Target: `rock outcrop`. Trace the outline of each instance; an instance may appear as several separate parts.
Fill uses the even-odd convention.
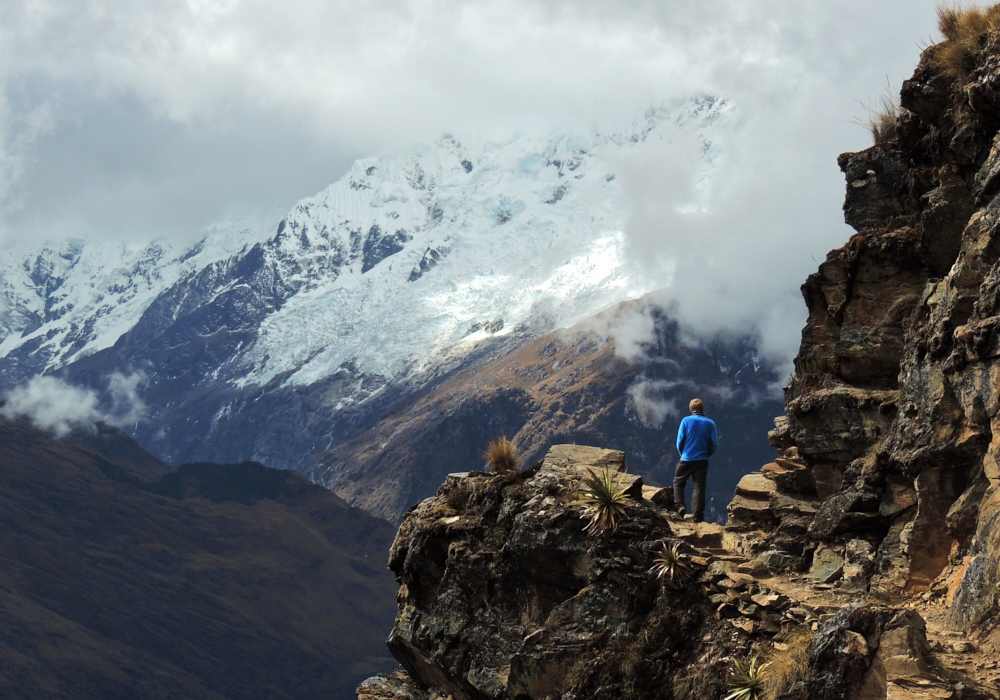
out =
[[[582,506],[576,504],[584,475],[605,467],[625,471],[622,452],[566,445],[554,447],[541,463],[525,471],[495,475],[474,472],[450,475],[436,495],[409,510],[392,548],[389,563],[399,582],[399,614],[387,644],[416,685],[455,698],[542,698],[551,696],[596,697],[628,685],[643,693],[671,683],[721,690],[726,663],[715,650],[738,647],[740,631],[717,617],[697,586],[665,588],[649,571],[655,549],[674,533],[658,507],[642,499],[642,480],[624,475],[634,499],[618,529],[598,538],[587,536]],[[370,688],[383,686],[370,682],[367,696],[380,698]]]
[[[357,690],[361,700],[510,699],[643,697],[689,699],[723,696],[733,660],[757,653],[776,658],[798,644],[801,659],[778,687],[784,700],[905,697],[988,698],[969,689],[932,654],[925,621],[917,611],[859,599],[856,592],[827,582],[840,579],[849,566],[834,548],[819,550],[809,574],[777,573],[786,564],[778,555],[755,557],[750,554],[757,540],[741,529],[681,519],[671,510],[663,489],[644,487],[639,477],[627,475],[622,452],[571,445],[554,446],[543,461],[528,470],[498,474],[475,472],[451,474],[436,494],[408,511],[392,549],[389,563],[399,582],[399,612],[387,645],[403,668],[394,675],[369,679]],[[632,499],[617,529],[596,536],[585,533],[586,515],[579,499],[586,475],[607,468],[615,472]],[[678,546],[691,577],[659,580],[651,570],[663,546]],[[926,694],[887,696],[888,687],[903,692],[912,685]]]
[[[787,564],[805,566],[822,551],[855,552],[858,561],[845,565],[845,582],[890,602],[927,592],[947,603],[954,624],[1000,643],[997,631],[1000,497],[1000,442],[994,436],[1000,426],[1000,192],[1000,123],[996,115],[999,48],[984,36],[980,50],[969,55],[976,68],[962,77],[944,70],[937,59],[943,45],[929,47],[912,78],[903,83],[900,111],[889,139],[863,152],[843,154],[838,161],[847,178],[845,219],[858,231],[845,246],[832,252],[802,287],[809,311],[793,380],[786,389],[786,416],[779,418],[770,439],[784,456],[761,472],[775,484],[767,507],[754,515],[753,501],[739,494],[731,507],[731,523],[762,530],[760,546],[788,555]],[[799,499],[802,503],[783,510],[785,499]]]

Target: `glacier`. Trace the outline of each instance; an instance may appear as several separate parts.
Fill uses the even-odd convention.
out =
[[[420,371],[432,359],[487,337],[522,329],[536,332],[570,325],[606,307],[670,284],[669,275],[654,280],[636,273],[627,259],[620,186],[612,165],[616,151],[641,148],[652,140],[696,138],[703,146],[706,179],[720,155],[712,133],[732,119],[733,106],[717,97],[699,97],[648,111],[640,118],[612,129],[543,134],[520,132],[497,137],[443,135],[439,140],[356,162],[342,178],[317,195],[299,201],[281,220],[227,221],[213,227],[193,246],[182,247],[170,241],[126,242],[68,240],[27,252],[7,250],[0,254],[0,368],[6,381],[23,381],[34,374],[49,373],[117,343],[166,291],[187,285],[207,270],[236,270],[252,256],[267,273],[252,280],[218,272],[214,288],[198,299],[203,305],[244,285],[268,285],[269,305],[252,334],[224,359],[224,375],[238,386],[261,386],[281,376],[284,385],[309,385],[349,365],[353,371],[394,380]]]
[[[193,246],[181,246],[165,238],[149,242],[65,240],[30,250],[7,249],[0,252],[0,362],[19,351],[31,357],[32,374],[52,373],[78,359],[110,347],[130,329],[158,296],[196,270],[243,252],[258,240],[263,240],[276,224],[276,217],[233,220],[211,226]],[[22,373],[14,375],[21,381],[28,378]]]

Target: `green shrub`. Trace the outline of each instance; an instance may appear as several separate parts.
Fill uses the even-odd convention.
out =
[[[690,558],[681,551],[681,546],[678,542],[671,545],[663,543],[662,549],[654,559],[651,571],[660,579],[665,581],[671,585],[680,585],[690,580],[694,573],[694,569]]]
[[[765,671],[769,665],[760,663],[759,656],[755,654],[747,659],[734,661],[734,668],[729,679],[728,688],[731,692],[723,700],[762,700],[764,696],[764,687]]]

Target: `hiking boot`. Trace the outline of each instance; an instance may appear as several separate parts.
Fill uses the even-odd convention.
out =
[[[687,512],[684,506],[677,508],[676,513],[679,517],[683,518],[685,517],[687,513]]]
[[[700,523],[704,522],[704,516],[700,514],[694,514],[693,518],[693,522],[698,523]]]

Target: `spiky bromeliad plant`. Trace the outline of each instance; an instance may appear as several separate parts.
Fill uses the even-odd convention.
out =
[[[760,662],[759,656],[755,654],[747,659],[739,660],[734,660],[734,668],[729,678],[728,688],[731,692],[723,700],[761,700],[764,696],[764,688],[765,674],[768,664]]]
[[[671,585],[680,585],[690,580],[694,573],[693,564],[688,556],[682,552],[680,543],[669,544],[664,542],[661,549],[654,559],[651,570],[657,577]]]
[[[630,500],[620,476],[609,468],[605,468],[598,474],[588,469],[589,476],[584,478],[584,489],[578,501],[584,505],[584,515],[590,518],[588,525],[585,529],[590,535],[597,535],[609,530],[614,530],[622,519],[626,517],[626,507]]]

